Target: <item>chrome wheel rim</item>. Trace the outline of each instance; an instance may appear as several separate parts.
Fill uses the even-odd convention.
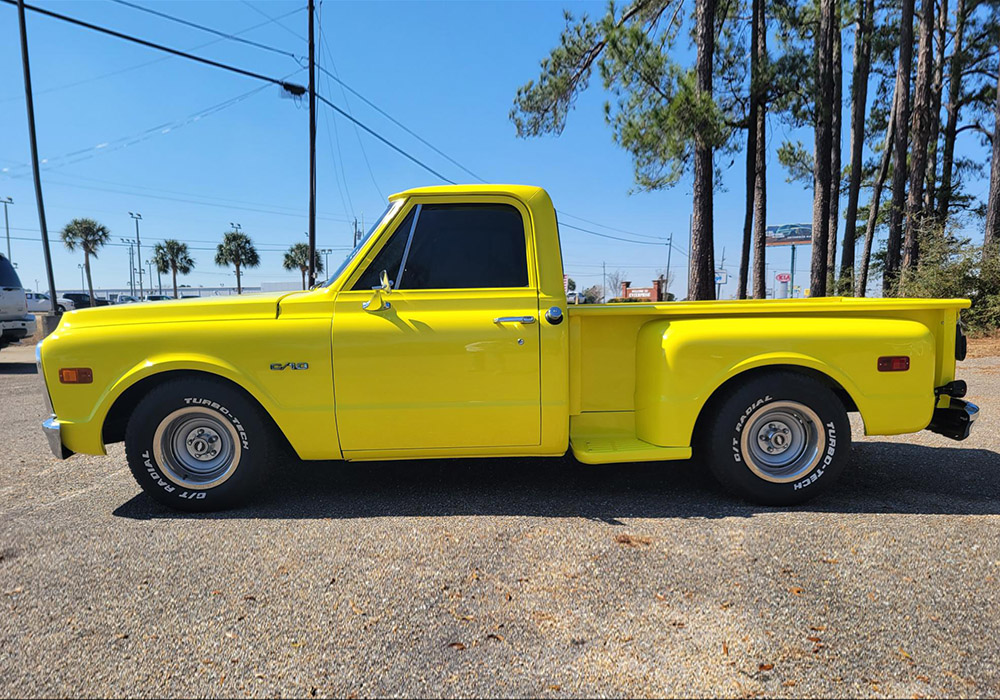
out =
[[[780,401],[769,404],[751,418],[743,428],[741,440],[742,453],[748,468],[759,477],[770,482],[785,483],[800,479],[812,471],[819,462],[825,448],[826,438],[822,422],[814,411],[803,404],[792,401]]]
[[[213,411],[200,407],[186,407],[173,412],[161,421],[155,432],[153,440],[153,451],[156,462],[167,478],[182,487],[202,490],[218,486],[230,477],[239,463],[241,448],[239,437],[234,427],[230,423]]]

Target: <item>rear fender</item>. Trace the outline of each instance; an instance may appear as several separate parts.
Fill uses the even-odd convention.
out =
[[[649,322],[640,329],[636,353],[636,431],[638,438],[659,446],[690,446],[695,423],[706,403],[744,373],[766,367],[798,367],[820,373],[844,390],[864,419],[866,434],[896,434],[923,430],[930,421],[934,405],[933,386],[935,362],[934,338],[926,326],[916,321],[862,318],[829,318],[749,317],[745,318],[658,320]],[[908,372],[878,373],[877,358],[882,355],[909,355],[912,361]]]

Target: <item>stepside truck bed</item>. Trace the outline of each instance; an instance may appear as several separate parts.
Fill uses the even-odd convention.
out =
[[[948,408],[950,397],[931,390],[954,381],[957,353],[964,353],[964,339],[957,328],[959,310],[969,306],[968,300],[821,298],[816,299],[569,306],[571,443],[576,458],[589,463],[689,458],[693,432],[703,406],[760,367],[784,366],[819,378],[833,388],[849,410],[861,413],[867,435],[908,433],[927,429],[936,408]],[[908,356],[908,371],[880,371],[878,357]]]

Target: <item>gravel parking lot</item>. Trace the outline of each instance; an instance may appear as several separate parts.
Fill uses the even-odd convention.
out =
[[[971,439],[959,444],[935,435],[865,439],[856,428],[853,462],[835,494],[793,510],[777,510],[744,504],[718,493],[695,462],[593,467],[571,460],[429,461],[391,464],[289,463],[275,465],[277,480],[252,508],[219,514],[187,515],[165,510],[140,493],[116,444],[109,458],[78,456],[64,462],[51,459],[39,426],[44,411],[31,347],[0,351],[0,696],[257,696],[510,695],[552,697],[580,695],[869,696],[1000,696],[1000,356],[968,360],[959,371],[984,411]]]

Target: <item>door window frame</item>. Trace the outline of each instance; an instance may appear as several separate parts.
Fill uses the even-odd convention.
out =
[[[370,290],[354,290],[353,288],[368,269],[382,249],[399,230],[400,226],[413,211],[414,216],[400,265],[394,280],[393,292],[408,295],[431,293],[435,294],[488,291],[532,291],[537,292],[539,278],[534,240],[534,228],[529,209],[518,199],[505,195],[440,195],[411,197],[394,218],[397,223],[392,227],[387,226],[378,239],[347,278],[341,290],[346,293],[354,291],[370,293]],[[400,289],[399,285],[419,218],[420,211],[424,205],[435,204],[455,205],[496,204],[510,206],[517,210],[521,218],[524,237],[528,283],[520,287],[475,287],[424,289]]]

